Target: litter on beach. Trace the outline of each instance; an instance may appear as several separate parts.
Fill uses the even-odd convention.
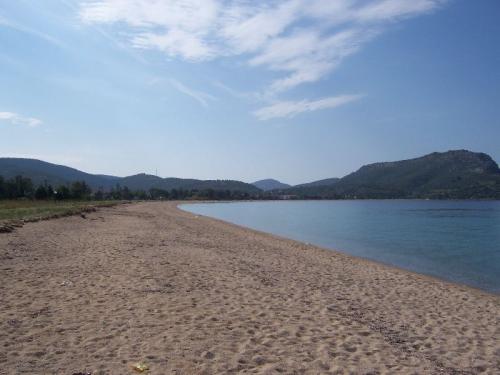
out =
[[[149,366],[144,363],[137,363],[133,365],[132,368],[134,370],[141,373],[145,372],[149,370]]]

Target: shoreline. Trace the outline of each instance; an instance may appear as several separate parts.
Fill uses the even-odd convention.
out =
[[[77,216],[28,224],[14,232],[0,235],[0,298],[3,302],[0,315],[0,374],[62,373],[127,374],[135,362],[146,362],[152,374],[278,373],[333,374],[349,373],[494,374],[500,369],[500,298],[494,294],[335,251],[272,235],[182,210],[176,206],[183,202],[143,202],[101,209],[82,218]]]
[[[197,214],[189,211],[183,210],[180,206],[185,204],[210,203],[223,203],[216,201],[205,201],[207,202],[177,203],[176,208],[182,212],[202,217],[209,220],[213,220],[224,224],[234,226],[237,228],[250,231],[260,235],[269,236],[277,240],[292,241],[312,249],[334,253],[334,254],[351,258],[355,261],[366,262],[385,267],[400,272],[407,273],[416,277],[420,277],[429,279],[434,282],[439,282],[447,284],[452,287],[455,287],[469,289],[476,293],[481,293],[486,295],[500,298],[500,292],[497,293],[476,287],[463,283],[456,282],[430,274],[422,273],[403,268],[396,265],[377,260],[354,255],[351,254],[338,249],[330,248],[310,243],[305,242],[276,234],[255,229],[213,217],[201,214]],[[226,203],[233,203],[229,201]]]

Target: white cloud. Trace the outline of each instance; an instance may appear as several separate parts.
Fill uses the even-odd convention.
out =
[[[14,125],[19,125],[31,127],[35,127],[41,125],[42,121],[36,118],[23,116],[16,113],[10,112],[0,112],[0,121],[5,121],[10,123]]]
[[[420,0],[416,1],[386,0],[372,2],[366,6],[359,9],[359,11],[354,13],[354,18],[360,22],[367,21],[372,22],[376,21],[397,20],[403,18],[411,17],[417,15],[431,11],[441,4],[445,3],[445,0]]]
[[[84,2],[81,7],[80,16],[82,20],[88,23],[100,23],[107,24],[122,23],[131,27],[130,40],[133,46],[140,48],[155,49],[160,50],[170,56],[178,56],[188,60],[202,60],[216,56],[215,46],[207,40],[216,21],[220,4],[215,0],[103,0],[99,1]]]
[[[133,38],[132,43],[134,47],[145,49],[157,49],[164,52],[170,56],[174,56],[178,55],[183,57],[184,59],[193,61],[205,59],[215,55],[215,51],[209,46],[199,37],[182,30],[172,30],[163,34],[151,33],[143,33]]]
[[[267,120],[275,118],[291,118],[301,113],[315,111],[323,109],[339,107],[339,106],[347,104],[360,99],[363,95],[343,95],[339,96],[329,97],[313,101],[304,100],[300,101],[283,101],[275,103],[269,106],[264,107],[254,112],[254,115],[260,120]]]
[[[169,81],[173,87],[177,89],[180,92],[186,95],[191,97],[200,103],[203,107],[207,108],[209,101],[217,100],[215,97],[207,93],[193,89],[188,87],[182,83],[174,79],[170,79]]]
[[[279,38],[268,44],[267,48],[259,55],[250,60],[250,65],[265,65],[274,70],[289,71],[289,75],[274,81],[270,86],[271,92],[278,92],[287,90],[303,83],[313,82],[317,81],[341,63],[344,58],[357,51],[364,42],[376,35],[375,29],[369,31],[351,28],[337,32],[327,37],[323,37],[317,33],[306,31],[301,31],[297,33],[283,38]]]
[[[235,54],[258,51],[261,48],[269,41],[283,33],[287,28],[296,21],[301,10],[302,4],[300,0],[291,0],[279,3],[271,2],[274,5],[259,6],[249,2],[242,6],[241,3],[235,2],[230,6],[225,9],[221,15],[220,23],[216,31],[220,36],[223,43],[227,43],[230,52]]]
[[[274,93],[287,90],[302,84],[315,82],[326,76],[348,57],[381,32],[391,23],[430,12],[442,5],[446,0],[348,0],[325,1],[321,0],[296,0],[270,1],[265,4],[250,1],[238,0],[96,0],[82,2],[80,8],[80,19],[89,24],[105,24],[125,26],[129,43],[138,48],[159,50],[171,58],[179,58],[191,61],[201,61],[227,56],[243,56],[251,67],[261,67],[282,73],[283,76],[270,83],[268,91]]]

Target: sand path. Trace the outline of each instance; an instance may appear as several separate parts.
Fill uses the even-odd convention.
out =
[[[351,373],[356,374],[451,374],[500,373],[500,297],[325,250],[245,229],[178,210],[173,203],[139,203],[100,210],[83,218],[73,217],[28,224],[12,233],[0,235],[0,374],[70,374],[87,371],[93,374],[133,374],[130,364],[144,360],[150,367],[150,374],[292,373],[301,374]]]

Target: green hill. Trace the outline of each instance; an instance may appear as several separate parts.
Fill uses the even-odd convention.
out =
[[[324,179],[307,183],[296,185],[284,191],[287,194],[305,198],[311,198],[327,196],[331,190],[333,185],[337,183],[341,179],[337,178],[327,178],[329,179]]]
[[[45,183],[55,186],[69,183],[75,181],[84,181],[94,189],[102,188],[107,189],[115,185],[120,178],[112,176],[89,174],[70,167],[50,163],[35,159],[15,158],[0,158],[0,175],[7,179],[19,175],[30,178],[36,186]]]
[[[341,179],[339,178],[326,178],[328,179],[324,179],[311,182],[297,185],[293,186],[295,188],[302,188],[317,187],[330,186],[335,184]]]
[[[174,178],[162,178],[144,173],[126,177],[119,177],[104,175],[96,175],[83,172],[73,168],[32,159],[10,158],[0,158],[0,175],[7,179],[18,175],[31,178],[35,185],[39,185],[45,183],[55,186],[69,184],[75,181],[84,181],[95,190],[101,189],[108,190],[114,187],[118,184],[122,187],[127,187],[131,190],[143,190],[147,191],[152,188],[167,190],[177,189],[194,190],[206,190],[210,189],[218,191],[226,191],[246,193],[256,195],[262,191],[255,186],[240,181],[228,180],[205,180]]]
[[[492,198],[500,199],[500,169],[489,155],[482,153],[476,153],[464,150],[458,150],[441,153],[437,152],[414,159],[392,162],[376,163],[364,166],[357,171],[344,177],[329,187],[318,189],[318,187],[304,188],[300,191],[300,196],[314,196],[322,198],[360,198],[364,199],[407,198],[454,199]]]
[[[291,187],[289,184],[283,183],[277,180],[273,179],[265,179],[257,181],[256,181],[251,184],[253,185],[260,189],[264,191],[268,191],[280,189],[286,189]]]

